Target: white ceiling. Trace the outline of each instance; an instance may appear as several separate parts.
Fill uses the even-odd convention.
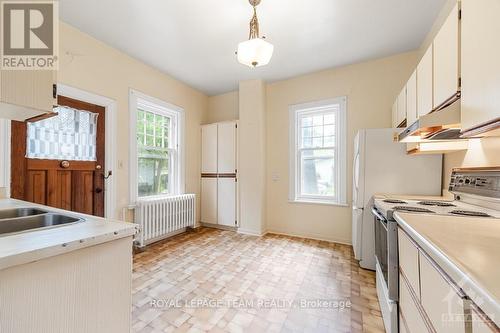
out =
[[[234,53],[238,43],[248,38],[248,24],[253,13],[247,0],[60,0],[60,10],[62,20],[116,48],[210,95],[214,95],[236,89],[239,81],[256,78],[274,81],[327,68],[344,65],[415,49],[421,44],[446,0],[263,0],[258,9],[261,33],[275,46],[275,52],[270,64],[260,68],[252,69],[239,64]]]

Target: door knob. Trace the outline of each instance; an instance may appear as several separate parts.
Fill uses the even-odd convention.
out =
[[[95,191],[97,194],[101,193],[103,191],[102,188],[96,188]]]
[[[70,165],[69,161],[65,160],[63,161],[61,161],[60,164],[61,168],[68,168]]]

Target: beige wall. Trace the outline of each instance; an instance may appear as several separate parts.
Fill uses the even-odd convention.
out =
[[[269,144],[266,140],[266,84],[261,80],[251,80],[239,82],[239,113],[240,117],[238,125],[238,153],[239,157],[238,166],[238,176],[240,207],[240,232],[257,235],[265,234],[266,226],[266,144]]]
[[[114,171],[115,182],[117,187],[117,211],[115,215],[119,217],[120,209],[129,204],[129,177],[128,168],[129,146],[129,112],[128,108],[129,88],[134,89],[167,102],[181,107],[185,110],[186,148],[185,159],[186,189],[187,193],[195,193],[199,196],[201,147],[200,149],[201,138],[200,125],[207,108],[208,97],[202,93],[110,47],[66,24],[61,22],[60,29],[60,69],[58,75],[58,82],[78,88],[113,99],[117,104],[117,159],[122,162],[123,168]]]
[[[358,130],[364,128],[382,128],[391,126],[391,105],[416,65],[417,53],[411,52],[372,61],[324,71],[269,84],[267,88],[267,198],[267,227],[269,231],[322,239],[346,243],[351,243],[351,208],[347,207],[311,204],[288,203],[289,175],[289,146],[288,133],[289,127],[288,106],[295,104],[332,98],[340,96],[347,96],[347,158],[348,162],[347,175],[347,198],[350,203],[351,193],[353,138]]]
[[[449,181],[452,169],[459,167],[500,167],[500,137],[490,137],[492,138],[473,139],[469,141],[469,148],[467,151],[463,151],[446,154],[444,158],[443,181],[445,191],[446,191]]]
[[[213,96],[208,97],[208,110],[205,114],[204,120],[204,124],[206,124],[224,121],[235,120],[239,119],[239,95],[238,91],[228,92],[224,94]]]

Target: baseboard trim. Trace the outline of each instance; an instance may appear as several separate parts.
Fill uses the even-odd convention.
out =
[[[220,225],[216,224],[212,224],[208,223],[200,222],[200,227],[205,227],[218,229],[222,230],[233,231],[237,231],[237,228],[235,227]]]
[[[261,237],[264,236],[267,232],[267,231],[260,233],[258,233],[252,230],[248,230],[239,228],[237,230],[238,233],[246,235]]]
[[[273,234],[285,236],[301,238],[314,240],[323,241],[327,242],[340,244],[345,245],[352,246],[352,242],[344,240],[339,240],[327,239],[319,237],[303,235],[297,234],[280,232],[278,231],[269,230],[265,233],[268,234]]]

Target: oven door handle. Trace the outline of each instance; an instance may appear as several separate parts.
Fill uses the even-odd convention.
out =
[[[378,219],[383,221],[387,221],[386,220],[374,206],[371,211],[374,216]]]

